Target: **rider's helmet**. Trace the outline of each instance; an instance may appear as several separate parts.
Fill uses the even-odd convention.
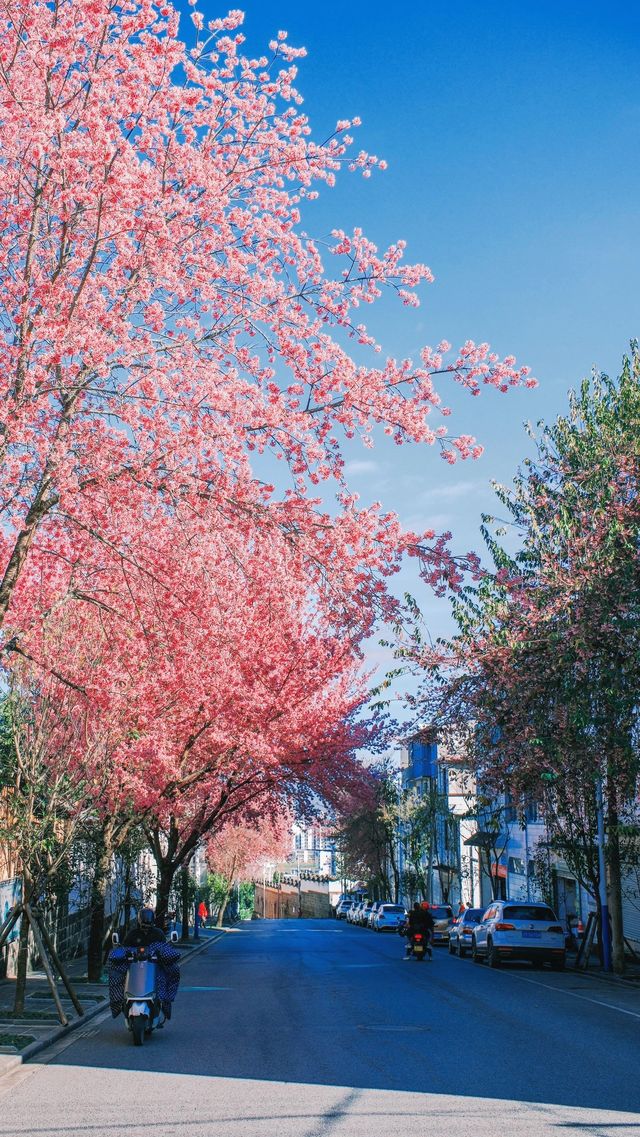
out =
[[[421,905],[418,901],[414,901],[413,907],[414,911],[421,911],[422,907]]]
[[[138,912],[137,919],[139,927],[152,927],[155,923],[155,918],[153,910],[150,908],[146,907],[140,909]]]

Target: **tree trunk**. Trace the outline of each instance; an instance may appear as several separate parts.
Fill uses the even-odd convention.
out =
[[[20,930],[17,962],[16,985],[14,1004],[14,1013],[18,1015],[24,1012],[28,958],[29,922],[23,910],[20,921]]]
[[[112,832],[108,830],[99,832],[96,839],[96,852],[91,890],[90,911],[90,924],[87,954],[87,974],[89,982],[99,982],[103,974],[103,961],[105,930],[105,909],[107,884],[112,856]]]
[[[164,833],[159,826],[145,830],[150,849],[156,863],[157,871],[156,920],[159,926],[163,927],[168,911],[170,894],[174,879],[180,863],[180,859],[177,853],[180,838],[175,818],[170,816],[168,833]]]
[[[609,909],[611,918],[612,964],[614,973],[623,975],[625,968],[625,950],[622,905],[621,868],[619,822],[615,789],[612,784],[612,779],[609,779],[607,798],[607,847]]]
[[[226,910],[233,888],[233,883],[231,883],[224,894],[222,902],[220,906],[216,923],[216,928],[222,928],[223,924],[223,921]]]
[[[168,914],[170,895],[177,867],[174,861],[169,858],[157,862],[158,871],[156,899],[156,919],[158,926],[163,927]]]
[[[125,932],[130,922],[132,903],[131,890],[132,878],[131,873],[132,865],[130,856],[127,856],[126,862],[124,884],[123,909],[122,920]]]

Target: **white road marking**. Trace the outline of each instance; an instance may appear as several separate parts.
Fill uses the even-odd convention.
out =
[[[538,980],[534,980],[511,972],[512,977],[526,983],[538,986],[565,995],[605,1007],[626,1015],[640,1019],[640,1013],[631,1011],[616,1005],[568,990],[567,989],[548,984],[543,983]],[[508,973],[503,971],[502,974],[506,976]]]

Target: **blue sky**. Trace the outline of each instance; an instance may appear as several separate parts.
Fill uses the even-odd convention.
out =
[[[448,467],[433,449],[387,447],[350,453],[351,482],[365,500],[381,499],[409,525],[453,529],[456,549],[478,548],[480,514],[495,506],[489,480],[509,481],[529,446],[521,425],[524,420],[552,419],[566,409],[567,391],[595,366],[615,373],[631,336],[639,335],[640,171],[640,5],[614,2],[431,2],[380,4],[355,0],[318,4],[253,0],[242,5],[249,50],[260,51],[279,28],[287,29],[291,43],[308,48],[297,82],[316,137],[324,137],[339,117],[362,117],[356,144],[387,159],[390,168],[367,181],[345,173],[335,191],[323,194],[306,226],[318,235],[357,224],[380,246],[402,237],[408,241],[408,259],[429,263],[437,280],[423,291],[423,305],[417,312],[386,304],[371,313],[370,324],[389,353],[410,354],[425,342],[487,340],[502,354],[513,352],[541,381],[537,392],[489,393],[473,400],[461,392],[446,395],[455,412],[455,430],[476,434],[487,450],[481,460]],[[428,597],[409,568],[397,584],[416,593],[435,635],[450,627],[447,602]],[[198,0],[205,19],[226,13],[225,5]]]

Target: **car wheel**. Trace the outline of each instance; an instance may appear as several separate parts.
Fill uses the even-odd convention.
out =
[[[466,950],[458,939],[457,948],[457,956],[460,958],[464,958],[466,955]]]
[[[487,948],[487,960],[489,967],[495,969],[500,967],[501,962],[499,954],[497,950],[492,943],[488,941]]]
[[[478,964],[482,963],[482,957],[478,951],[477,945],[475,939],[472,943],[472,947],[471,951],[472,957],[473,962]]]
[[[448,944],[448,951],[451,955],[455,954],[455,946],[453,942],[450,937]]]

